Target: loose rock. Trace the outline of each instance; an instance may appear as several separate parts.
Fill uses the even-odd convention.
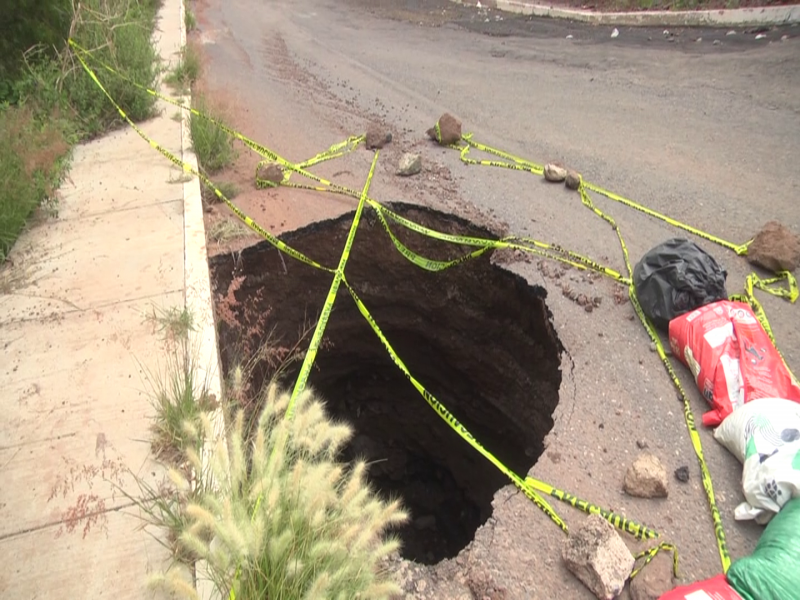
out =
[[[682,483],[688,483],[690,476],[690,474],[688,466],[682,466],[675,470],[674,474],[676,479]]]
[[[427,131],[427,135],[437,142],[441,145],[445,146],[453,144],[459,141],[462,135],[462,122],[448,113],[444,113],[437,122],[437,125],[431,128]]]
[[[567,169],[557,163],[547,163],[544,168],[544,176],[547,181],[556,182],[560,182],[565,181],[567,174]]]
[[[670,554],[662,551],[657,554],[650,563],[643,568],[630,583],[630,592],[631,600],[657,600],[668,591],[672,590],[674,586],[672,568],[672,558]]]
[[[374,123],[369,125],[366,134],[365,144],[367,149],[380,149],[392,141],[392,133],[382,126]]]
[[[283,168],[277,163],[272,162],[267,164],[259,170],[259,178],[274,185],[279,185],[283,180]]]
[[[580,174],[573,170],[568,170],[566,175],[565,182],[566,187],[573,190],[577,190],[580,186],[582,178]]]
[[[777,221],[769,221],[759,232],[748,247],[747,258],[749,262],[774,272],[783,271],[794,271],[800,263],[800,238],[787,228]]]
[[[634,566],[634,558],[613,526],[597,514],[590,514],[579,528],[574,529],[562,547],[562,557],[568,569],[601,600],[611,600],[620,594]]]
[[[421,170],[421,158],[420,154],[406,153],[402,155],[402,156],[399,162],[398,169],[398,175],[407,176],[418,174]]]
[[[624,481],[624,489],[629,495],[646,498],[664,498],[668,496],[666,471],[658,458],[651,454],[643,454],[628,468]]]

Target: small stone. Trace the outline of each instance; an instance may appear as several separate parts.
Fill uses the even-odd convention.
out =
[[[637,439],[636,444],[639,449],[644,449],[648,448],[648,443],[647,441],[642,439],[643,440],[638,440]]]
[[[580,174],[573,170],[568,170],[565,179],[565,184],[568,189],[576,190],[580,187],[582,179]]]
[[[365,144],[367,149],[380,149],[392,141],[392,133],[382,126],[373,122],[367,129]]]
[[[547,163],[544,168],[544,176],[547,181],[554,182],[560,182],[565,181],[568,173],[566,168],[557,163]]]
[[[657,351],[657,347],[655,343],[656,342],[651,342],[650,345],[650,351],[654,353],[658,352]]]
[[[415,588],[418,594],[419,593],[424,593],[427,587],[427,582],[423,579],[419,580],[415,583]]]
[[[757,34],[755,37],[756,40],[764,39],[768,36],[765,34]]]
[[[398,169],[398,174],[404,176],[414,175],[420,173],[421,169],[421,158],[420,154],[406,153],[402,155],[402,156],[399,162]]]
[[[781,36],[780,41],[783,42],[787,41],[789,38],[789,36],[785,34]]]
[[[588,304],[584,306],[584,310],[588,313],[589,313],[593,312],[594,308],[592,304]]]
[[[669,30],[664,29],[666,30],[663,31],[663,35],[666,37],[668,37],[670,34]]]
[[[573,35],[571,34],[570,34],[566,36],[566,39],[573,39]]]
[[[615,27],[611,34],[611,38],[615,38],[619,36],[619,30],[616,28]]]
[[[713,41],[713,45],[720,45],[721,43],[721,41],[717,39],[716,39]]]
[[[748,247],[747,258],[749,262],[774,272],[785,271],[794,271],[800,263],[800,238],[787,228],[777,221],[769,221],[759,232]]]
[[[650,454],[643,454],[628,468],[624,480],[624,490],[631,496],[646,498],[666,498],[668,495],[666,471],[658,458]]]
[[[737,32],[734,30],[729,30],[726,34],[726,36],[731,36],[736,35]]]
[[[259,178],[274,185],[279,185],[283,180],[283,169],[278,163],[272,162],[260,169],[259,174]]]
[[[674,473],[675,477],[680,483],[685,483],[689,482],[690,474],[688,466],[682,466],[677,468]]]
[[[631,581],[629,591],[632,600],[657,600],[674,588],[672,556],[666,551],[660,551]]]
[[[695,41],[697,43],[701,43],[702,41],[702,37],[698,37]]]
[[[427,135],[437,142],[441,145],[446,146],[457,143],[461,139],[462,133],[462,122],[448,113],[444,113],[439,119],[437,123],[438,127],[438,132],[436,125],[427,131]]]
[[[601,600],[611,600],[620,594],[634,566],[634,558],[613,526],[599,515],[591,513],[578,528],[573,529],[562,547],[562,557],[567,568],[588,588]]]

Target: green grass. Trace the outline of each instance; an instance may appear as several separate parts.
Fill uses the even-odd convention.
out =
[[[42,203],[52,206],[57,202],[56,191],[64,172],[63,167],[68,157],[70,146],[57,119],[44,123],[37,120],[31,110],[24,106],[0,109],[0,264],[4,261],[18,236],[33,213]]]
[[[206,173],[211,174],[218,172],[233,163],[238,155],[233,144],[234,138],[210,120],[192,113],[190,117],[190,127],[193,149],[198,159],[200,166]],[[224,123],[220,114],[212,107],[206,101],[202,96],[195,96],[195,107],[198,111]]]
[[[192,10],[186,6],[185,9],[184,22],[187,33],[195,29],[197,25],[195,16]]]
[[[399,543],[388,531],[408,520],[398,501],[380,500],[366,480],[367,463],[341,464],[336,457],[352,435],[350,426],[333,421],[326,413],[323,402],[311,392],[302,393],[295,402],[293,418],[285,418],[290,395],[271,385],[262,395],[254,436],[248,437],[241,410],[237,414],[227,437],[206,449],[211,457],[207,467],[215,485],[198,485],[195,497],[187,501],[188,526],[177,536],[183,552],[206,560],[197,577],[209,578],[223,598],[232,588],[238,600],[344,598],[389,598],[401,591],[382,565],[382,559],[399,549]],[[153,581],[181,597],[196,597],[181,575],[169,570]],[[198,452],[190,449],[185,456],[195,473],[204,471]],[[179,471],[171,472],[178,489],[192,489],[191,481],[181,480]],[[202,417],[203,439],[211,439],[211,422]]]
[[[184,92],[188,91],[200,75],[201,67],[199,56],[190,44],[183,48],[178,62],[173,69],[169,72],[164,81],[176,91],[180,92]]]
[[[3,71],[14,75],[4,79],[0,88],[0,263],[6,258],[18,236],[37,209],[43,206],[52,216],[57,210],[57,189],[67,169],[70,147],[79,141],[91,139],[122,124],[123,120],[96,84],[87,74],[66,42],[68,35],[93,54],[90,64],[107,90],[135,122],[154,116],[155,98],[125,79],[132,80],[146,87],[153,87],[159,72],[158,57],[150,41],[160,0],[83,0],[70,6],[77,7],[77,12],[59,10],[64,23],[53,22],[43,29],[40,45],[29,46],[29,35],[23,36],[27,44],[15,49],[10,37],[4,41]],[[107,64],[120,73],[121,77],[110,74],[97,61]],[[33,20],[36,13],[30,12],[28,17]]]
[[[209,238],[219,244],[224,244],[237,239],[247,236],[249,232],[248,228],[243,225],[238,221],[234,220],[225,219],[215,222],[209,229]]]

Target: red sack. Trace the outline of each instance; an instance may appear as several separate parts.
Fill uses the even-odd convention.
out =
[[[673,319],[669,324],[669,338],[673,354],[691,370],[702,394],[713,408],[702,416],[703,426],[716,427],[732,412],[745,403],[758,398],[784,398],[800,403],[800,387],[786,367],[767,334],[747,304],[723,300],[703,306],[696,310]]]
[[[676,588],[659,597],[659,600],[742,600],[741,596],[728,584],[724,574],[719,574],[713,578]]]

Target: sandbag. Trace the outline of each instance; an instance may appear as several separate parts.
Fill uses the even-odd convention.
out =
[[[727,573],[728,582],[744,600],[788,600],[800,597],[800,532],[800,499],[793,499],[788,502],[766,527],[752,555],[733,562]]]
[[[742,485],[746,501],[735,508],[735,519],[740,520],[754,520],[760,524],[767,523],[791,499],[800,496],[800,404],[782,398],[765,398],[751,401],[728,416],[714,432],[715,439],[728,449],[743,465]]]
[[[716,427],[732,412],[747,402],[760,398],[783,398],[800,403],[800,388],[750,307],[745,303],[724,300],[707,305],[672,320],[669,325],[669,340],[673,355],[691,370],[700,392],[713,409],[702,416],[702,423],[708,427]]]
[[[729,585],[724,574],[720,574],[712,578],[694,583],[690,585],[682,586],[676,588],[659,597],[659,600],[742,600],[741,596]]]
[[[701,306],[727,298],[725,284],[727,273],[719,265],[714,258],[694,243],[684,239],[673,238],[653,248],[645,254],[635,266],[633,276],[636,294],[643,311],[659,329],[666,331],[670,320]]]

